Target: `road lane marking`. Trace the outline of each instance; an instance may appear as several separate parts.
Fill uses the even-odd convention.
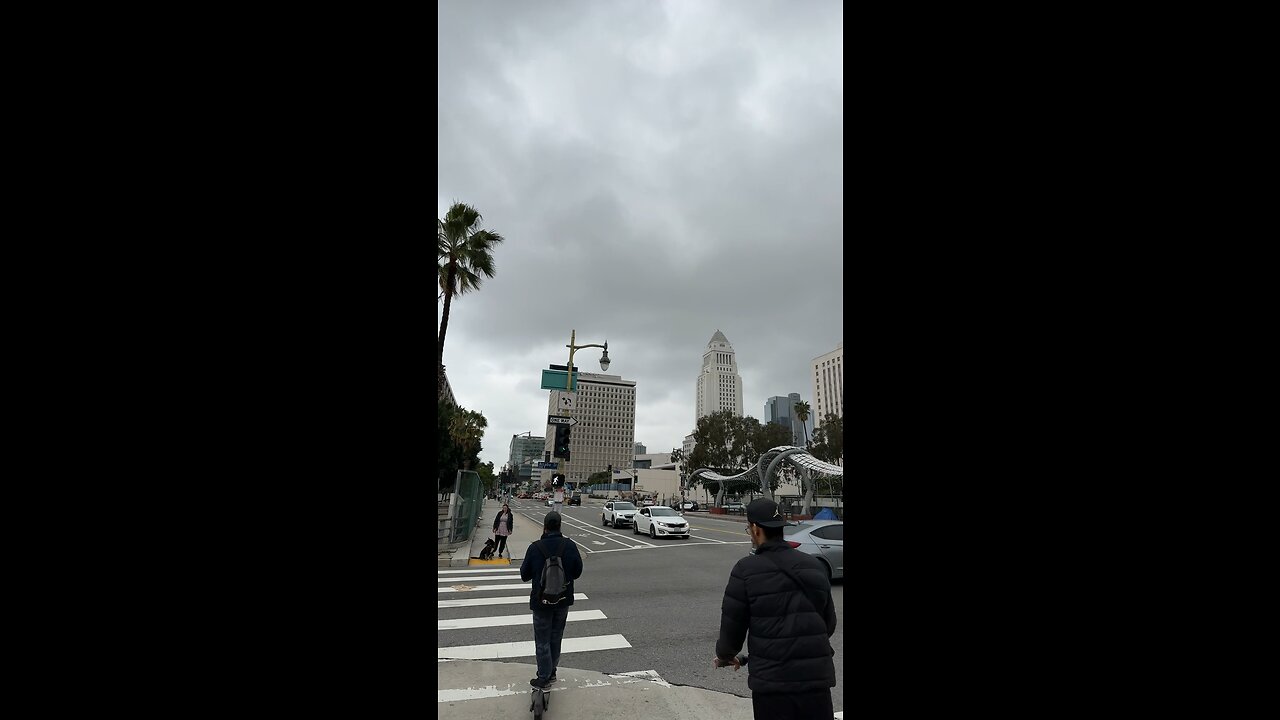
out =
[[[474,581],[489,580],[518,580],[520,576],[518,575],[519,568],[516,568],[516,575],[487,575],[475,576],[453,577],[443,577],[437,579],[441,583],[448,582],[458,583],[463,582],[469,583]]]
[[[472,568],[474,569],[456,570],[439,570],[438,575],[474,574],[481,573],[508,572],[519,573],[519,568],[501,569],[503,568]]]
[[[641,548],[637,547],[627,548],[621,548],[605,550],[597,550],[596,553],[603,553],[625,551],[630,550],[663,549],[679,547],[688,547],[701,545],[724,544],[750,544],[750,541],[712,541],[710,542],[684,542],[653,546],[652,548]]]
[[[648,543],[640,540],[638,536],[634,536],[628,537],[615,530],[615,533],[609,533],[599,529],[584,521],[576,518],[569,518],[579,524],[574,526],[575,529],[582,529],[597,535],[599,537],[612,540],[617,543],[629,548],[636,547],[620,540],[619,536],[632,540],[639,543],[644,546],[653,546]],[[603,551],[586,548],[590,552],[601,552]]]
[[[533,616],[531,612],[522,614],[499,616],[468,618],[438,621],[438,631],[475,628],[526,625],[531,626],[533,622]],[[608,619],[601,610],[568,611],[566,622],[570,622]]]
[[[655,671],[642,671],[638,673],[627,673],[607,676],[611,680],[603,680],[596,678],[573,678],[567,671],[562,673],[556,684],[549,688],[547,692],[563,692],[569,690],[589,690],[645,682],[650,682],[670,687]],[[438,689],[438,702],[462,702],[473,700],[515,695],[527,695],[531,690],[526,682],[504,683],[477,687]],[[451,659],[438,659],[438,663],[451,662]]]
[[[609,674],[611,678],[624,680],[629,682],[648,681],[669,688],[673,686],[663,680],[656,670],[643,670],[623,673]]]
[[[438,648],[438,658],[473,659],[488,659],[526,657],[535,657],[534,641],[513,642],[472,645]],[[562,639],[561,647],[562,656],[568,653],[630,648],[633,646],[620,634]]]
[[[518,596],[492,597],[479,597],[451,600],[438,600],[438,609],[515,604],[525,603],[526,605],[531,601],[528,594]],[[574,593],[575,601],[589,599],[584,593]]]

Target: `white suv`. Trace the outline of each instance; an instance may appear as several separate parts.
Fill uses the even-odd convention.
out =
[[[632,503],[623,501],[610,501],[605,504],[604,512],[602,512],[602,525],[607,526],[611,524],[615,527],[619,527],[623,525],[634,525],[634,517],[638,509]]]

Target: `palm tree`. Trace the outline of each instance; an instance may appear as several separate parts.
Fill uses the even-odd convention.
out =
[[[794,404],[794,409],[795,415],[802,423],[802,429],[804,433],[806,447],[808,443],[807,428],[805,424],[811,412],[810,406],[807,402],[801,401]]]
[[[444,383],[443,353],[452,299],[455,294],[461,295],[479,288],[483,277],[493,278],[495,271],[493,252],[494,247],[505,239],[497,233],[479,229],[482,217],[477,209],[456,201],[449,209],[443,219],[438,219],[438,282],[444,298],[443,312],[439,333],[438,384],[439,392],[443,393]]]
[[[482,448],[482,442],[487,423],[486,418],[479,411],[461,410],[451,418],[449,429],[449,435],[452,440],[461,450],[460,454],[463,459],[463,470],[470,470],[472,463]]]

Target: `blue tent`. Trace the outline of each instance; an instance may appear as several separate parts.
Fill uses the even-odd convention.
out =
[[[837,520],[839,519],[831,508],[823,507],[814,517],[815,520]]]

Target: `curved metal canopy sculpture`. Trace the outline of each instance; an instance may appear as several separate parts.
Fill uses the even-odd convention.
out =
[[[810,454],[806,448],[795,446],[779,446],[764,452],[753,465],[739,473],[729,476],[720,475],[710,468],[701,468],[688,475],[682,489],[696,477],[701,476],[708,480],[723,482],[744,479],[753,472],[756,476],[762,493],[768,495],[768,478],[773,476],[779,465],[784,460],[801,469],[808,470],[811,474],[819,476],[843,477],[843,468],[820,460]]]

